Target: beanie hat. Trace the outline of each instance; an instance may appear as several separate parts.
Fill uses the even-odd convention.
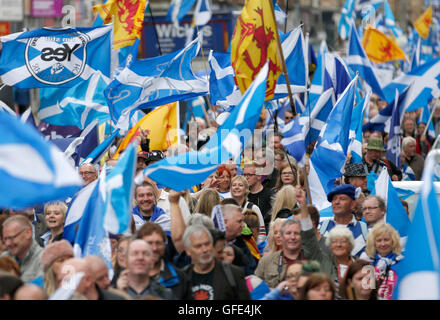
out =
[[[41,257],[41,264],[45,273],[49,268],[55,261],[57,259],[63,257],[74,257],[73,249],[70,243],[66,240],[62,240],[51,243],[43,250]]]

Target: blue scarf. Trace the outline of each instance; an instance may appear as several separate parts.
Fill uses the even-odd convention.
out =
[[[392,252],[387,255],[388,256],[383,257],[376,253],[373,263],[373,264],[380,272],[382,276],[386,273],[390,266],[396,263],[396,259],[397,255]]]

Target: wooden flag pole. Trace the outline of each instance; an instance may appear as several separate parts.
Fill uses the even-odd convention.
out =
[[[277,41],[278,51],[280,58],[286,82],[287,89],[292,112],[294,117],[297,115],[295,102],[294,101],[293,96],[290,85],[290,82],[285,61],[280,38],[276,22],[273,4],[272,0],[265,0],[270,2],[271,11],[275,25],[275,32]],[[311,205],[312,202],[311,193],[310,191],[307,172],[305,167],[301,168],[304,178],[304,183],[306,190],[308,200]],[[293,173],[293,169],[290,161],[288,161],[291,168]]]

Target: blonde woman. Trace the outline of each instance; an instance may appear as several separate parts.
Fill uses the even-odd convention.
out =
[[[291,211],[297,206],[296,192],[296,188],[292,185],[285,185],[278,191],[274,200],[272,207],[271,221],[274,221],[278,216],[279,212],[283,209],[287,209]],[[282,216],[282,218],[287,218],[286,216]]]
[[[370,231],[367,239],[365,252],[360,257],[360,258],[369,262],[374,266],[376,276],[379,283],[378,286],[378,299],[384,299],[391,300],[393,296],[393,292],[397,282],[397,274],[393,269],[397,263],[404,258],[401,254],[402,250],[400,242],[400,238],[398,233],[391,225],[381,222],[375,225]]]
[[[220,204],[221,199],[219,194],[216,189],[208,188],[202,191],[200,197],[196,206],[194,210],[194,213],[201,213],[206,215],[211,218],[211,213],[214,206]]]
[[[263,256],[273,253],[279,250],[281,250],[282,246],[281,237],[281,232],[280,234],[281,227],[284,221],[288,220],[283,218],[278,218],[273,221],[270,224],[267,240],[267,244],[264,249],[263,254]]]
[[[64,202],[60,201],[56,201],[45,204],[44,209],[45,220],[49,230],[43,234],[40,234],[37,240],[42,247],[45,247],[50,244],[63,238],[64,225],[65,217],[67,210],[67,206]]]

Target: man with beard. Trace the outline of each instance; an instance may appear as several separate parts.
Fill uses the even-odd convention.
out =
[[[183,241],[187,255],[191,257],[192,264],[184,269],[191,283],[192,292],[194,300],[250,300],[251,298],[244,279],[244,273],[240,268],[230,264],[218,261],[215,257],[212,237],[208,229],[201,225],[191,225],[185,231],[183,237]]]

